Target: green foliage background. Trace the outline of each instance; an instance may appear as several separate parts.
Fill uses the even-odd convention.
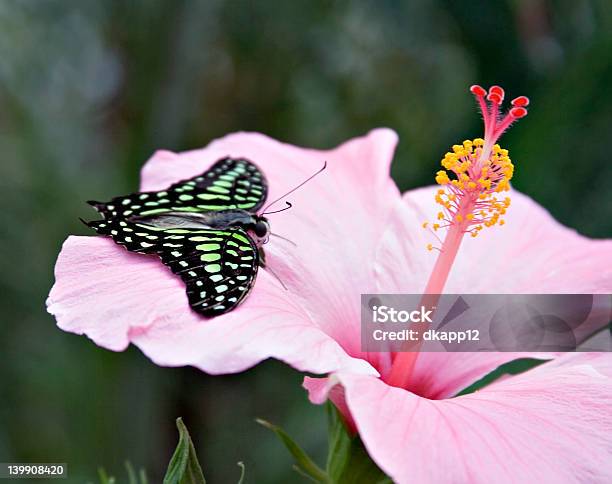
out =
[[[273,434],[253,422],[258,416],[280,424],[313,455],[325,455],[325,410],[307,404],[298,373],[270,361],[245,374],[212,378],[192,369],[159,369],[133,348],[119,355],[98,348],[85,338],[60,332],[43,306],[52,281],[55,258],[66,235],[87,233],[77,218],[92,216],[85,199],[104,199],[136,189],[140,165],[159,147],[180,151],[203,146],[214,138],[236,130],[256,130],[297,145],[328,148],[379,125],[393,127],[401,136],[392,174],[403,190],[431,183],[440,158],[452,143],[481,134],[480,121],[466,87],[473,83],[501,83],[512,97],[523,93],[532,97],[532,112],[504,138],[517,167],[515,185],[549,209],[558,220],[594,238],[612,235],[612,167],[609,144],[612,121],[612,10],[607,0],[409,1],[147,1],[7,0],[0,2],[0,329],[0,461],[69,462],[70,482],[94,481],[98,464],[122,476],[124,458],[148,469],[153,482],[159,482],[176,443],[174,417],[185,417],[210,482],[236,482],[239,476],[236,461],[245,461],[248,482],[280,483],[294,480],[290,459]]]

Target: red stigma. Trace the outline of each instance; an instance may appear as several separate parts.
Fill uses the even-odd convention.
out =
[[[525,107],[529,105],[529,98],[525,96],[520,96],[512,100],[511,104],[514,106]]]
[[[498,115],[506,93],[502,87],[495,85],[491,86],[488,91],[479,85],[471,85],[470,90],[476,98],[482,113],[485,125],[485,131],[484,136],[487,146],[492,146],[506,129],[515,121],[520,118],[526,116],[528,112],[526,108],[529,104],[529,99],[525,96],[521,96],[517,97],[511,101],[512,107],[503,118]]]
[[[523,117],[527,115],[527,110],[523,107],[514,107],[510,110],[510,114],[514,117],[518,119]]]
[[[493,93],[489,93],[488,97],[487,95],[487,100],[498,105],[502,103],[502,97],[498,94],[494,92]]]
[[[495,94],[495,95],[499,96],[500,100],[500,102],[503,101],[505,94],[504,89],[499,86],[495,85],[490,87],[489,91],[489,95]]]
[[[481,97],[485,96],[487,92],[484,88],[478,85],[473,85],[470,87],[470,91],[475,95]]]

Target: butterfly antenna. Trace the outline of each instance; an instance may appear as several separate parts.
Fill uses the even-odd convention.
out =
[[[278,234],[270,232],[270,236],[271,235],[278,238],[283,240],[291,244],[295,247],[297,247],[297,244],[291,240]]]
[[[289,191],[280,197],[273,201],[268,204],[263,210],[264,213],[268,208],[272,206],[276,203],[297,190],[323,171],[325,170],[327,165],[327,161],[325,161],[323,167],[318,170],[317,172],[310,176],[305,180]]]
[[[288,291],[288,289],[286,286],[277,274],[267,265],[265,265],[264,268],[266,270],[277,280],[286,291]]]
[[[269,212],[265,212],[261,214],[262,216],[265,215],[273,214],[285,211],[291,208],[292,208],[292,204],[290,202],[286,201],[287,206],[281,209],[275,211]]]

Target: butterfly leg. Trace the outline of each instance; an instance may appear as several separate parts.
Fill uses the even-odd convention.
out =
[[[266,269],[266,265],[265,252],[263,248],[264,247],[259,247],[258,250],[258,262],[259,266],[265,269]]]
[[[268,271],[280,284],[282,286],[284,290],[289,290],[277,274],[272,270],[270,266],[268,266],[266,262],[265,253],[262,247],[259,247],[258,250],[259,266]]]

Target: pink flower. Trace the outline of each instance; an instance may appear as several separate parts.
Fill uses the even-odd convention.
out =
[[[269,357],[277,358],[304,372],[333,375],[328,379],[305,379],[312,401],[320,403],[330,396],[361,436],[372,458],[396,481],[484,481],[497,471],[510,482],[540,475],[600,479],[612,472],[602,458],[611,452],[610,363],[608,356],[578,355],[565,357],[471,395],[448,399],[503,363],[521,356],[543,356],[511,353],[425,353],[404,357],[382,353],[363,353],[360,348],[360,294],[365,293],[423,292],[437,263],[437,252],[424,250],[436,242],[432,233],[420,228],[424,220],[438,220],[433,201],[438,191],[431,186],[401,195],[388,175],[397,136],[385,128],[326,152],[288,146],[258,134],[238,133],[216,141],[204,149],[180,154],[159,151],[143,168],[141,190],[160,190],[178,180],[194,176],[224,156],[245,156],[257,163],[270,181],[270,201],[285,192],[328,161],[327,172],[291,196],[294,209],[270,217],[273,231],[298,243],[296,247],[274,238],[265,247],[269,264],[287,286],[287,292],[265,271],[260,271],[253,291],[240,308],[207,321],[189,309],[183,283],[155,258],[133,254],[100,237],[70,237],[63,246],[56,267],[56,282],[46,303],[61,329],[88,336],[97,344],[113,350],[124,350],[132,342],[157,364],[171,366],[191,365],[213,374],[242,371]],[[562,226],[529,198],[511,189],[512,207],[505,216],[505,226],[484,231],[478,238],[457,245],[443,282],[444,292],[501,293],[612,293],[612,269],[602,261],[612,260],[612,241],[589,240]],[[390,380],[400,367],[402,384]]]

